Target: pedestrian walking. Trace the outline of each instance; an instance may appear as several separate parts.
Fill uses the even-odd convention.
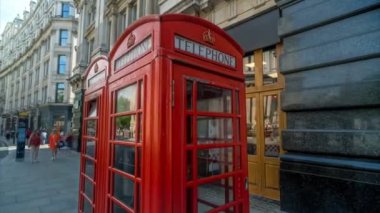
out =
[[[58,134],[57,130],[53,129],[52,133],[49,136],[49,147],[52,153],[52,157],[51,160],[56,160],[57,156],[57,150],[60,137],[59,132]]]
[[[41,134],[42,140],[42,144],[46,144],[47,142],[47,132],[45,128],[43,130],[42,128]]]
[[[32,159],[32,163],[40,162],[38,160],[38,158],[39,149],[41,142],[41,138],[39,130],[36,130],[31,133],[31,134],[28,141],[28,146],[31,150]]]

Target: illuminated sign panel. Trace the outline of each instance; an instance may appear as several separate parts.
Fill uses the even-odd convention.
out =
[[[129,51],[115,60],[115,70],[118,70],[146,53],[151,49],[152,45],[152,39],[150,35],[149,37],[144,40],[138,44],[133,48]]]
[[[235,57],[217,50],[201,44],[176,35],[174,39],[175,44],[175,48],[184,51],[204,58],[235,68],[236,66],[236,59]]]

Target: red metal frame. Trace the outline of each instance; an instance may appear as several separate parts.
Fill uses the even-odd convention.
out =
[[[93,61],[83,75],[86,90],[84,95],[82,133],[81,161],[80,172],[79,208],[79,212],[83,212],[84,204],[84,199],[91,203],[92,208],[101,210],[105,207],[104,199],[101,192],[104,191],[104,187],[101,183],[106,182],[106,175],[102,173],[100,168],[104,167],[106,164],[106,156],[100,151],[105,149],[106,145],[102,135],[106,132],[100,130],[105,128],[104,122],[106,109],[105,100],[106,102],[106,81],[109,74],[108,63],[108,59],[105,57],[99,57]],[[95,120],[96,122],[95,136],[89,136],[87,132],[87,120]],[[93,185],[93,194],[91,200],[84,192],[85,180],[89,180]],[[88,139],[95,141],[95,150],[94,157],[88,156],[86,153]],[[92,161],[94,166],[94,177],[89,177],[85,174],[86,164],[86,160]],[[89,109],[89,104],[94,101],[96,102],[97,114],[95,117],[88,117]],[[100,75],[104,75],[104,78],[101,78],[97,81],[92,81]],[[90,81],[93,84],[89,84]]]
[[[222,30],[211,23],[197,17],[175,14],[177,15],[150,16],[141,19],[126,29],[110,52],[108,65],[110,74],[104,83],[94,88],[87,88],[85,100],[92,100],[91,97],[96,97],[101,103],[100,129],[99,141],[104,141],[101,148],[97,148],[94,212],[113,212],[113,204],[127,212],[198,212],[198,201],[212,207],[211,212],[249,212],[248,192],[245,183],[247,176],[247,165],[245,127],[245,97],[244,76],[242,70],[242,49]],[[227,118],[232,120],[232,141],[220,141],[210,144],[197,144],[197,116],[207,116],[219,118]],[[231,91],[230,102],[232,111],[227,113],[196,111],[198,82],[204,83]],[[225,150],[220,162],[226,172],[199,178],[198,163],[203,161],[198,155],[198,150],[207,150],[208,154],[211,148]],[[136,102],[144,105],[127,112],[116,112],[116,92],[137,82]],[[133,148],[134,160],[134,173],[117,169],[114,164],[115,155],[115,145]],[[116,140],[116,116],[136,115],[136,128],[131,127],[131,117],[125,134],[135,131],[135,142]],[[224,191],[225,204],[217,205],[209,200],[203,200],[198,197],[198,188],[213,182],[217,184],[210,185]],[[115,187],[127,187],[122,190],[114,191],[114,174],[120,175],[122,180],[133,180],[133,209],[117,196],[132,196],[125,194],[131,184],[119,185]],[[193,108],[186,110],[186,79],[193,80],[192,100]],[[192,143],[187,145],[187,116],[192,116]],[[193,51],[179,46],[178,36],[187,40],[186,45],[193,43]],[[219,54],[220,59],[205,56],[206,52],[200,52],[201,48],[209,53]],[[208,162],[219,163],[217,159],[205,158],[207,168]],[[235,58],[235,63],[224,63],[223,59]],[[80,209],[82,209],[84,196],[80,196]],[[191,181],[187,179],[187,174],[190,170],[192,175]],[[141,142],[137,141],[142,130]],[[92,74],[87,74],[87,82]],[[81,172],[85,163],[81,162]],[[84,183],[81,178],[81,190]],[[139,92],[143,87],[142,97]],[[222,128],[227,129],[227,122]],[[90,70],[96,67],[92,64]],[[195,52],[196,45],[199,52]]]

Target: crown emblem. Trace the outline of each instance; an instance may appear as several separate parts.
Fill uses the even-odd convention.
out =
[[[127,46],[128,48],[134,45],[135,44],[135,40],[136,38],[134,34],[131,34],[129,38],[128,37]]]
[[[212,45],[216,44],[215,43],[215,37],[213,33],[212,33],[210,29],[209,29],[203,33],[203,41],[204,41]]]

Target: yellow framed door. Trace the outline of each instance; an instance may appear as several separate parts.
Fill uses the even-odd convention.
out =
[[[247,143],[249,178],[249,189],[250,193],[276,200],[279,200],[280,195],[279,186],[279,156],[281,152],[281,139],[280,132],[284,125],[284,115],[280,110],[280,90],[274,90],[276,91],[261,92],[246,94],[247,124]]]

